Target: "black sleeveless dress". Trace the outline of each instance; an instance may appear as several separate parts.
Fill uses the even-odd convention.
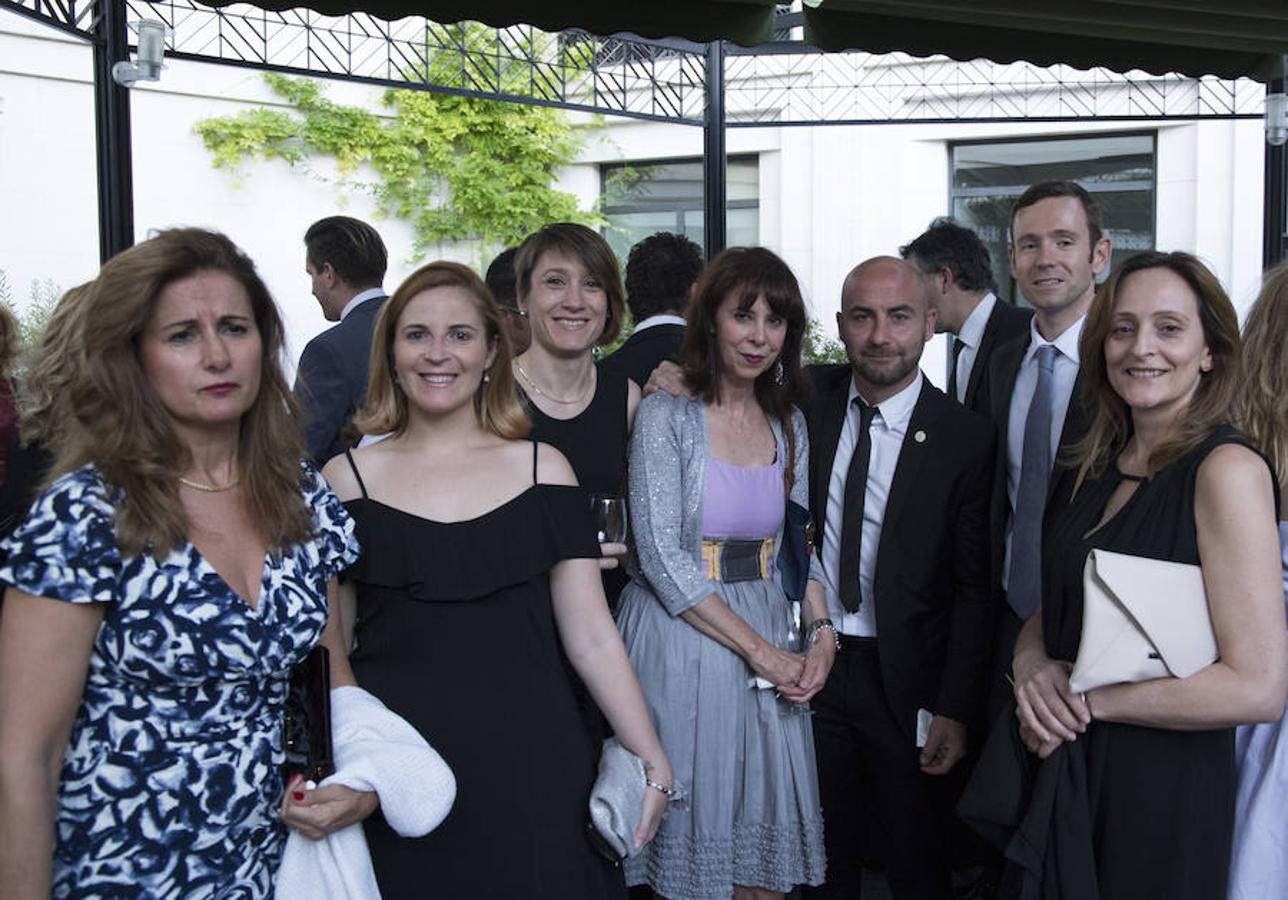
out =
[[[586,409],[573,418],[564,420],[549,417],[524,395],[525,406],[532,420],[531,438],[555,447],[567,458],[582,488],[589,493],[625,496],[629,437],[627,418],[628,378],[606,373],[599,369],[595,393]],[[621,567],[602,573],[606,599],[612,609],[628,580],[625,570]]]
[[[1071,890],[1067,879],[1054,891],[1051,871],[1045,872],[1043,896],[1133,900],[1148,898],[1208,900],[1225,896],[1233,822],[1236,778],[1232,728],[1190,732],[1095,721],[1075,743],[1062,745],[1042,766],[1062,769],[1061,777],[1052,781],[1054,817],[1050,824],[1056,853],[1047,855],[1047,868],[1071,870],[1078,858],[1090,863],[1080,884]],[[1087,480],[1044,535],[1043,623],[1046,652],[1053,658],[1074,661],[1080,644],[1083,602],[1083,567],[1092,548],[1190,564],[1199,564],[1195,510],[1196,477],[1200,465],[1217,446],[1245,441],[1230,427],[1222,427],[1180,459],[1139,484],[1124,506],[1105,524],[1097,529],[1109,498],[1125,478],[1113,465],[1099,479]]]
[[[350,660],[358,683],[418,729],[451,767],[458,783],[454,809],[439,828],[419,840],[399,837],[378,812],[363,823],[380,891],[385,898],[442,898],[446,900],[511,900],[515,898],[606,898],[626,896],[621,871],[595,854],[586,838],[587,804],[597,764],[583,726],[564,664],[551,605],[548,572],[559,560],[599,556],[586,494],[581,488],[536,484],[534,443],[534,485],[521,494],[475,519],[447,524],[424,519],[363,496],[345,504],[355,521],[363,555],[347,574],[357,585],[356,649]]]

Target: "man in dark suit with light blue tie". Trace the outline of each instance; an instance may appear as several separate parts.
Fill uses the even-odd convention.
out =
[[[387,265],[387,251],[378,233],[369,224],[347,216],[332,216],[315,222],[305,234],[306,270],[311,279],[312,291],[326,319],[338,323],[312,339],[305,347],[299,363],[294,390],[304,415],[304,430],[309,457],[319,466],[356,442],[356,435],[348,434],[353,416],[366,394],[371,341],[377,315],[386,298],[382,285]]]
[[[934,220],[926,231],[900,250],[900,254],[921,273],[928,303],[937,313],[936,331],[952,334],[953,339],[946,394],[969,408],[984,413],[981,388],[990,358],[998,346],[1027,333],[1032,312],[998,298],[988,249],[973,230],[945,217]]]
[[[1009,673],[1017,635],[1024,623],[1041,608],[1041,540],[1044,520],[1054,512],[1049,502],[1061,480],[1073,476],[1060,460],[1085,434],[1087,416],[1079,399],[1080,337],[1094,295],[1097,277],[1109,266],[1111,241],[1101,228],[1099,208],[1090,194],[1074,181],[1035,183],[1018,198],[1011,211],[1010,262],[1016,285],[1036,311],[1027,331],[998,347],[990,360],[981,402],[1000,430],[991,517],[995,573],[1006,601],[1000,607],[990,708],[996,714],[1010,697]]]
[[[933,334],[935,314],[928,308],[917,271],[902,260],[882,256],[859,265],[845,280],[837,326],[851,364],[813,367],[807,418],[810,440],[811,504],[831,620],[837,629],[840,650],[825,686],[812,703],[828,866],[825,885],[804,892],[810,900],[860,897],[865,838],[883,835],[886,876],[898,900],[942,900],[951,896],[948,861],[932,798],[933,782],[951,772],[968,749],[967,723],[975,721],[984,695],[995,615],[990,580],[987,519],[995,452],[995,429],[985,417],[966,409],[927,382],[918,367],[924,344]]]

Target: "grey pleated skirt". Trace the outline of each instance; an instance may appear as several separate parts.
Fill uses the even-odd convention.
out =
[[[742,658],[667,611],[638,577],[623,590],[617,612],[618,626],[676,777],[688,791],[688,805],[671,804],[654,839],[642,852],[624,863],[628,885],[647,884],[669,900],[729,898],[734,884],[786,892],[799,884],[821,885],[826,865],[811,717],[768,691],[748,685],[753,673]],[[774,645],[787,649],[789,604],[776,581],[762,580],[722,584],[718,591],[731,609]]]

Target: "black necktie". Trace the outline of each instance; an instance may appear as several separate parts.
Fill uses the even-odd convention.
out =
[[[960,402],[962,398],[960,398],[957,389],[957,375],[959,358],[966,345],[960,338],[954,338],[952,346],[950,369],[947,384],[947,393],[950,398]]]
[[[864,403],[861,398],[856,397],[853,402],[859,409],[860,421],[856,445],[848,467],[844,493],[838,579],[840,600],[846,611],[852,613],[858,611],[861,601],[859,579],[864,503],[871,450],[870,429],[877,408]]]

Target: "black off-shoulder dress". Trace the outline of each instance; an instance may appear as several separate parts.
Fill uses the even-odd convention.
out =
[[[457,797],[451,813],[439,828],[421,839],[405,839],[393,832],[378,813],[366,820],[365,831],[380,889],[384,898],[583,898],[597,900],[625,895],[621,871],[596,855],[586,837],[587,803],[597,765],[561,657],[549,586],[549,570],[562,559],[600,555],[588,503],[580,488],[536,484],[534,443],[534,485],[521,494],[475,519],[444,524],[419,517],[363,496],[345,504],[356,523],[363,556],[348,572],[357,588],[356,648],[350,661],[359,684],[416,727],[447,762],[457,779]]]

